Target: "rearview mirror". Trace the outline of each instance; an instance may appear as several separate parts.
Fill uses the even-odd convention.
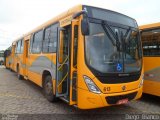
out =
[[[87,18],[84,18],[81,22],[81,29],[82,35],[89,35],[89,23]]]
[[[81,22],[81,29],[82,35],[89,35],[89,27],[88,14],[86,10],[83,10],[73,15],[73,19],[74,19],[78,17],[83,14],[84,16],[83,20]]]

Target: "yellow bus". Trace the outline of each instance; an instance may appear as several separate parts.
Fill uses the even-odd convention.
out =
[[[8,70],[9,68],[10,70],[10,67],[12,63],[11,50],[12,49],[11,46],[5,50],[4,53],[4,64]]]
[[[142,38],[141,36],[143,46],[144,64],[144,85],[143,92],[149,94],[153,95],[160,96],[160,61],[159,63],[160,59],[160,23],[153,23],[155,24],[151,24],[140,26],[140,27],[142,34]]]
[[[139,29],[136,20],[125,15],[105,9],[83,5],[79,5],[72,8],[60,15],[52,19],[26,34],[22,37],[14,41],[12,45],[12,54],[13,60],[12,69],[17,72],[18,78],[30,80],[44,89],[45,96],[49,101],[54,102],[59,98],[65,101],[70,105],[76,106],[81,109],[89,109],[121,104],[124,104],[131,100],[134,100],[140,98],[142,94],[143,79],[142,56],[142,50]]]

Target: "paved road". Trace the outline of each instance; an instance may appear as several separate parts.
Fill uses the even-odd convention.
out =
[[[42,90],[41,88],[29,81],[25,80],[18,80],[15,73],[8,70],[3,67],[0,67],[0,113],[1,115],[12,114],[17,114],[20,116],[25,114],[29,117],[31,117],[27,114],[30,114],[39,116],[41,116],[37,118],[48,119],[51,117],[47,117],[50,115],[55,118],[56,117],[60,117],[60,116],[66,119],[68,118],[69,119],[73,117],[73,115],[77,115],[75,116],[80,119],[84,119],[87,114],[87,120],[89,116],[89,118],[100,119],[112,118],[113,120],[118,119],[123,119],[125,118],[127,114],[159,114],[160,117],[160,98],[153,96],[148,95],[144,95],[139,101],[132,101],[129,103],[125,105],[118,106],[114,106],[102,108],[90,110],[80,110],[72,106],[70,106],[64,102],[60,100],[59,102],[55,103],[51,103],[46,100],[43,95]]]

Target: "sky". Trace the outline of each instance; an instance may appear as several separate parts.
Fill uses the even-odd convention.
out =
[[[0,0],[0,50],[4,50],[8,48],[15,39],[24,34],[30,31],[36,27],[65,11],[74,6],[79,4],[83,4],[93,6],[99,7],[111,10],[122,13],[131,17],[137,20],[138,24],[139,25],[148,24],[158,22],[160,22],[160,0]]]

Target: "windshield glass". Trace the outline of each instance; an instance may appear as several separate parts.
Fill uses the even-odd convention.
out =
[[[131,30],[110,26],[111,29],[111,30],[110,30],[105,27],[101,24],[94,23],[90,23],[90,34],[89,36],[85,36],[85,45],[86,59],[87,65],[88,65],[92,68],[102,73],[129,73],[136,72],[140,71],[141,67],[141,50],[138,31]],[[112,29],[113,34],[111,31]]]

